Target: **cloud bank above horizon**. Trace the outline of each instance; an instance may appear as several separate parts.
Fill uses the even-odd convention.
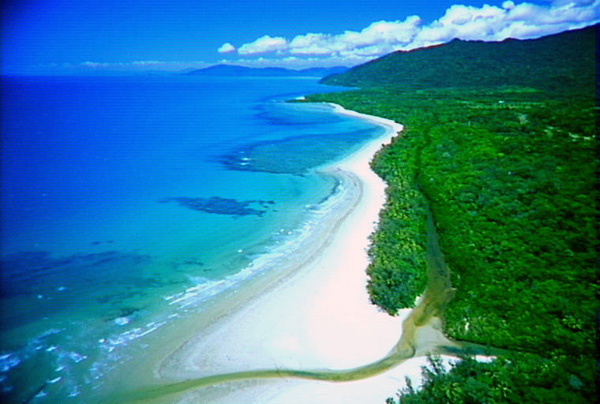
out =
[[[82,63],[58,63],[40,66],[43,70],[53,69],[71,72],[108,71],[155,71],[174,72],[208,67],[217,64],[232,64],[253,67],[282,67],[296,69],[315,67],[345,66],[349,67],[361,64],[395,51],[406,51],[446,43],[455,39],[489,41],[501,41],[509,38],[520,39],[532,39],[592,25],[600,22],[600,0],[547,0],[541,5],[519,0],[506,0],[500,5],[484,5],[480,7],[457,4],[449,6],[441,17],[428,24],[418,15],[411,15],[402,20],[376,21],[357,31],[347,30],[337,33],[309,32],[286,37],[270,32],[237,44],[230,38],[224,37],[221,46],[215,46],[214,56],[221,55],[219,59],[199,53],[197,60],[162,60],[158,59],[110,62],[86,61]]]
[[[223,63],[237,63],[256,66],[311,66],[356,65],[398,50],[406,51],[446,43],[454,39],[490,41],[501,41],[509,38],[520,39],[531,39],[588,26],[600,22],[600,0],[552,0],[547,6],[543,6],[525,2],[517,4],[511,0],[502,2],[501,7],[486,5],[479,7],[460,5],[452,5],[442,17],[430,24],[424,26],[421,18],[416,15],[409,16],[403,21],[375,21],[360,31],[348,31],[338,34],[308,33],[289,38],[266,35],[236,47],[230,43],[225,43],[217,50],[221,53],[241,56],[236,59],[223,59]]]

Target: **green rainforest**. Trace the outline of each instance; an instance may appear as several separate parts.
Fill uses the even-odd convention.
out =
[[[409,386],[388,399],[388,403],[588,403],[596,401],[598,290],[598,196],[596,26],[534,40],[493,43],[454,41],[445,45],[409,52],[398,52],[323,80],[327,84],[352,86],[358,89],[308,97],[308,101],[333,102],[356,111],[388,118],[405,125],[402,133],[378,153],[371,166],[388,183],[388,200],[370,248],[369,291],[372,301],[390,314],[412,306],[427,286],[425,261],[427,214],[431,211],[456,294],[444,311],[444,330],[449,338],[504,349],[507,353],[486,364],[467,357],[447,371],[437,358],[431,358],[422,390]]]

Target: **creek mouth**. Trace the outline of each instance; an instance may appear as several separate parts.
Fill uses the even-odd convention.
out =
[[[290,378],[334,382],[345,382],[366,379],[387,371],[414,357],[441,354],[459,357],[466,354],[494,354],[494,350],[482,345],[449,340],[443,333],[443,316],[445,308],[456,293],[450,282],[450,272],[440,247],[438,234],[432,214],[428,209],[427,226],[427,240],[426,257],[428,280],[426,291],[416,306],[404,321],[402,334],[398,342],[384,358],[368,364],[354,368],[338,370],[314,370],[278,369],[253,370],[212,375],[141,389],[119,397],[118,401],[137,402],[152,401],[170,396],[225,383],[264,379],[279,379]]]

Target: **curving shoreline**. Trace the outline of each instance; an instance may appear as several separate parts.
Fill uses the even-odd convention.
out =
[[[247,295],[232,313],[223,315],[200,334],[189,340],[163,362],[160,369],[161,381],[173,384],[186,380],[238,372],[255,374],[257,370],[288,369],[306,370],[323,369],[336,370],[381,367],[378,375],[364,380],[351,376],[339,380],[357,380],[342,384],[281,378],[295,375],[284,371],[275,379],[236,381],[187,392],[180,397],[181,402],[229,403],[234,402],[301,402],[314,397],[323,397],[322,402],[363,402],[367,400],[383,402],[399,388],[405,375],[417,377],[426,358],[411,359],[399,366],[382,363],[391,355],[397,363],[398,356],[411,357],[399,349],[402,333],[402,322],[409,310],[396,317],[390,317],[371,304],[366,290],[369,236],[375,229],[379,213],[385,202],[385,184],[370,168],[369,162],[382,144],[390,141],[403,126],[387,119],[359,114],[333,105],[338,113],[357,117],[385,127],[385,134],[369,143],[347,158],[321,169],[326,173],[337,176],[352,187],[344,204],[316,230],[317,240],[282,264],[290,266],[283,272],[294,274],[271,281],[270,285],[259,282],[244,288]],[[430,332],[424,338],[438,338]],[[151,389],[159,394],[161,386]]]

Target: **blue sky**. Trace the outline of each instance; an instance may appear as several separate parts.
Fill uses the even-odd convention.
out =
[[[281,0],[4,0],[2,23],[2,72],[7,73],[25,73],[85,70],[174,70],[202,67],[223,62],[257,66],[283,66],[295,68],[316,66],[355,65],[396,50],[406,50],[446,42],[455,38],[494,41],[509,37],[532,38],[589,25],[600,21],[600,0],[532,0],[525,2],[513,1],[391,0],[307,0],[301,1]]]

